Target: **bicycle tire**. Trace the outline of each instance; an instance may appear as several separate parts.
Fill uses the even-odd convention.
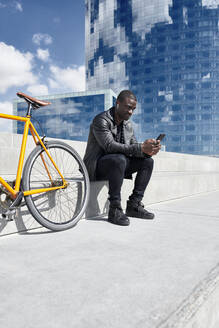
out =
[[[68,229],[74,226],[84,214],[89,198],[89,193],[90,187],[88,174],[85,166],[79,154],[71,147],[65,143],[57,141],[51,141],[46,143],[46,147],[62,174],[68,185],[65,189],[61,189],[32,195],[25,196],[26,205],[34,218],[43,226],[54,231],[58,231]],[[62,185],[62,179],[53,165],[45,151],[41,146],[37,146],[30,154],[25,164],[22,179],[22,183],[23,191],[28,190],[48,187],[51,186],[51,181],[48,176],[48,174],[42,161],[42,154],[53,180],[53,183]]]

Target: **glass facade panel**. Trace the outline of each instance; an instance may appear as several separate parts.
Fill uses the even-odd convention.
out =
[[[163,131],[167,135],[163,142],[166,146],[167,151],[187,152],[195,154],[214,155],[219,156],[217,134],[219,130],[219,98],[218,94],[219,82],[218,70],[219,66],[219,0],[115,0],[86,0],[86,82],[87,90],[91,90],[111,87],[117,94],[123,89],[131,89],[136,95],[138,99],[138,105],[135,116],[133,118],[136,136],[140,142],[149,137],[155,137]],[[208,135],[204,135],[207,130]]]
[[[115,103],[116,96],[110,89],[102,92],[89,94],[89,92],[84,92],[49,96],[39,97],[39,99],[51,101],[51,105],[32,111],[32,121],[40,135],[44,134],[49,137],[82,141],[87,141],[88,137],[90,123],[93,120],[94,116],[110,107]],[[19,100],[14,102],[14,112],[20,116],[25,116],[27,109],[26,101]],[[22,122],[17,122],[16,126],[14,126],[14,132],[19,133],[23,133],[24,125]]]

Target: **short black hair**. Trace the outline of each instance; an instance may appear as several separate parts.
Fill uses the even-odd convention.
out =
[[[125,90],[121,91],[117,97],[117,100],[121,102],[123,102],[125,98],[128,98],[126,97],[130,98],[135,99],[133,100],[137,101],[137,99],[133,92],[129,90]]]

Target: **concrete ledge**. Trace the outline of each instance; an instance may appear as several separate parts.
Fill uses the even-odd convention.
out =
[[[154,204],[160,202],[176,199],[211,191],[219,190],[219,159],[210,157],[198,156],[183,154],[161,152],[154,158],[155,166],[151,181],[145,194],[143,201],[146,205]],[[19,154],[19,150],[22,140],[22,135],[10,134],[0,134],[0,155],[4,160],[0,162],[0,175],[10,180],[14,180],[17,169],[17,163]],[[108,207],[108,181],[91,183],[91,189],[89,205],[85,214],[86,217],[95,217],[107,215]],[[23,207],[15,213],[14,222],[7,222],[1,219],[0,224],[0,236],[7,234],[39,227],[39,226],[30,215],[25,207]],[[125,180],[122,189],[122,205],[125,210],[126,205],[126,201],[131,193],[133,188],[133,181],[129,180]],[[63,140],[70,145],[83,157],[87,143],[68,140]],[[34,144],[30,136],[27,145],[26,158],[35,145]]]

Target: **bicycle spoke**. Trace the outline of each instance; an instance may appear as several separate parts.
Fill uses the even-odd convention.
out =
[[[47,149],[64,178],[68,187],[35,195],[26,196],[31,203],[31,208],[34,207],[37,212],[34,211],[36,217],[41,223],[41,217],[44,224],[54,228],[54,224],[63,225],[70,223],[73,224],[87,201],[87,182],[85,179],[83,170],[82,170],[76,155],[70,150],[62,144],[60,147],[58,143],[53,146],[47,148]],[[29,175],[29,190],[45,188],[56,185],[62,185],[62,178],[44,150],[41,150],[34,160]]]

